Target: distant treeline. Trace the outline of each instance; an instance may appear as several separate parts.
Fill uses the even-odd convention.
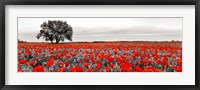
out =
[[[110,42],[183,42],[181,41],[180,41],[176,40],[178,41],[173,40],[171,41],[93,41],[93,43],[97,43]]]
[[[59,44],[73,43],[110,43],[108,42],[112,43],[123,42],[125,42],[123,43],[128,42],[126,43],[130,42],[128,43],[133,42],[159,42],[157,43],[162,42],[180,42],[180,43],[183,41],[180,41],[176,40],[178,41],[172,40],[171,41],[97,41],[89,42],[85,41],[79,42],[62,42]],[[21,43],[29,43],[27,41],[23,41],[18,39],[18,42]],[[50,43],[48,42],[29,42],[32,43]]]
[[[23,41],[19,39],[18,38],[18,42],[21,43],[26,43],[28,41]]]

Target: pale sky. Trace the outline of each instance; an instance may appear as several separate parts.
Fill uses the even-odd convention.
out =
[[[88,42],[95,41],[166,41],[177,40],[182,41],[182,18],[18,18],[18,39],[25,41],[32,42],[41,42],[45,40],[41,38],[37,40],[36,35],[38,34],[41,29],[40,25],[44,22],[48,22],[48,20],[58,20],[67,21],[68,24],[72,26],[73,30],[73,38],[72,38],[74,42],[81,41],[90,41]],[[66,43],[69,40],[65,40]]]

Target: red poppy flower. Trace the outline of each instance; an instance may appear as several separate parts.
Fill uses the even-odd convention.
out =
[[[182,60],[177,60],[178,65],[181,66],[182,66]]]
[[[116,51],[114,51],[115,56],[117,54],[119,53]]]
[[[134,65],[132,62],[128,62],[128,66],[131,67],[135,66]]]
[[[76,53],[70,53],[71,56],[74,57],[76,56]]]
[[[97,69],[100,69],[102,65],[101,63],[98,63],[96,66]]]
[[[69,59],[71,56],[70,55],[66,55],[65,58]]]
[[[36,58],[34,59],[37,61],[40,59]]]
[[[152,66],[148,66],[147,68],[147,72],[154,72],[154,68]]]
[[[135,67],[137,68],[135,68],[137,72],[142,72],[143,70],[141,67],[137,66]]]
[[[20,68],[18,68],[18,72],[25,72]]]
[[[20,60],[19,63],[21,64],[25,64],[26,62],[26,60]]]
[[[38,66],[36,66],[33,70],[33,72],[44,72],[44,67],[40,65]]]
[[[140,61],[143,63],[141,64],[146,64],[147,61],[145,60]]]
[[[113,62],[114,60],[114,58],[108,58],[108,62]]]
[[[153,62],[149,60],[147,63],[149,64],[147,65],[151,65],[152,63]]]
[[[71,68],[70,71],[71,72],[77,72],[79,71],[75,68]]]
[[[47,61],[46,65],[48,66],[52,66],[54,64],[54,60],[49,60],[51,61]]]
[[[30,61],[29,64],[31,66],[32,66],[36,63],[34,61]]]
[[[95,60],[93,58],[92,61],[93,65],[95,62]]]
[[[120,71],[124,72],[128,72],[130,67],[126,64],[124,62],[121,66],[121,67],[122,70]]]
[[[31,52],[27,52],[29,56],[30,55],[33,54]]]
[[[110,67],[113,68],[114,66],[113,62],[112,64],[111,62]]]
[[[78,72],[83,72],[84,68],[80,67],[77,68]]]
[[[178,66],[174,66],[175,71],[178,72],[182,72],[182,67]]]
[[[59,68],[58,72],[59,71],[60,72],[64,72],[65,70],[65,68]]]
[[[98,72],[102,72],[102,70],[100,69],[98,70],[96,71]]]
[[[107,67],[105,68],[106,72],[110,72],[111,70],[111,68],[109,67]]]
[[[85,72],[93,72],[93,70],[91,69],[89,69]]]
[[[89,59],[85,57],[84,60],[87,62],[89,62]]]
[[[158,64],[161,64],[161,60],[156,60],[157,65]]]
[[[69,66],[69,62],[65,62],[65,67],[68,67]]]
[[[88,68],[89,64],[87,63],[85,63],[85,67]]]

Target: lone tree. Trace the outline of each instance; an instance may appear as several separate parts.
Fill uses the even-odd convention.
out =
[[[42,28],[36,37],[37,37],[38,40],[40,37],[44,37],[42,38],[46,40],[44,41],[51,41],[52,44],[55,40],[57,45],[60,41],[64,41],[66,39],[72,41],[72,37],[73,31],[71,26],[67,24],[67,22],[66,21],[54,20],[53,21],[49,20],[47,24],[47,22],[43,22],[43,24],[41,24],[41,28]]]

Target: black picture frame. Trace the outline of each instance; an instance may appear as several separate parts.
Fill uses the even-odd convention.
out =
[[[42,90],[58,90],[58,89],[62,90],[71,89],[69,90],[86,89],[84,90],[88,89],[94,89],[98,90],[103,89],[107,90],[112,89],[121,90],[119,89],[133,90],[131,89],[144,90],[150,90],[148,89],[156,90],[160,89],[165,90],[171,89],[172,90],[186,90],[199,89],[200,83],[200,77],[199,79],[200,73],[200,65],[199,58],[200,60],[200,55],[198,55],[200,50],[199,46],[200,44],[200,17],[200,0],[1,0],[0,11],[0,38],[0,88],[3,90],[28,90],[26,89],[35,90],[33,89]],[[113,86],[107,85],[78,85],[80,86],[74,85],[24,85],[5,85],[5,6],[7,5],[195,5],[195,85],[111,85]]]

